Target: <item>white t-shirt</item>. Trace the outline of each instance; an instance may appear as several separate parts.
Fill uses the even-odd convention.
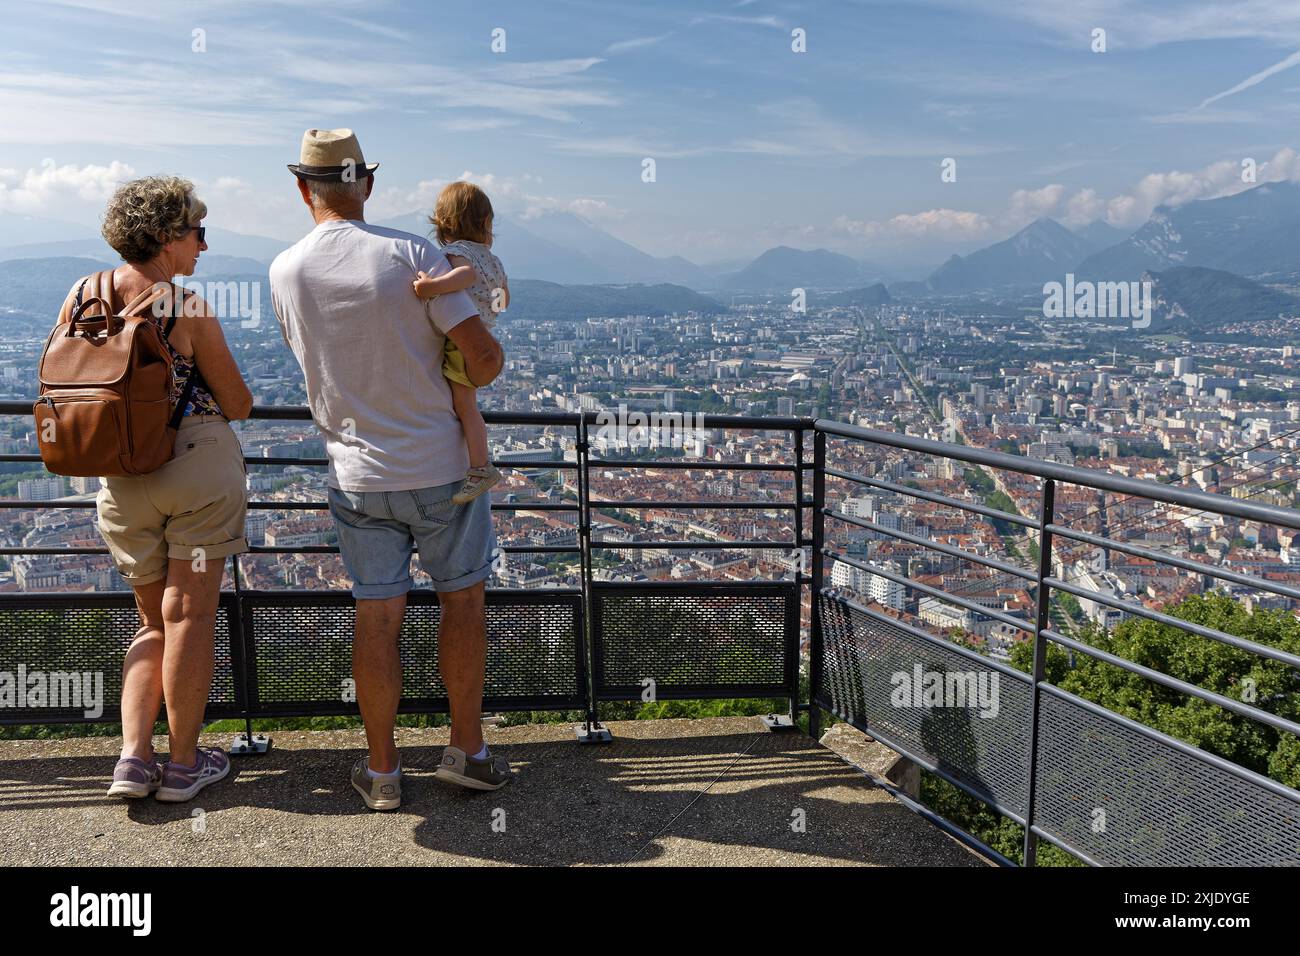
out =
[[[270,270],[272,304],[285,339],[303,369],[310,408],[324,439],[330,463],[329,485],[347,491],[401,491],[447,484],[464,478],[469,464],[466,444],[442,370],[445,332],[478,312],[471,299],[463,291],[439,296],[426,306],[411,288],[418,270],[434,276],[450,271],[445,257],[428,240],[397,230],[351,220],[325,222],[274,260]]]

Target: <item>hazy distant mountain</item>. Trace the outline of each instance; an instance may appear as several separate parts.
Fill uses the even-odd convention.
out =
[[[12,246],[54,242],[85,237],[94,231],[73,223],[36,216],[7,213],[0,215],[0,248]]]
[[[885,304],[892,301],[891,296],[883,283],[877,283],[868,287],[837,293],[819,293],[809,298],[809,304],[819,307],[850,306],[872,306]]]
[[[0,247],[0,261],[18,259],[80,257],[103,259],[118,263],[120,258],[103,239],[84,227],[67,226],[83,234],[77,238],[63,238],[41,241],[28,240]],[[208,226],[206,236],[210,254],[252,259],[267,264],[292,243],[267,237],[237,233],[217,227]],[[0,233],[4,232],[5,219],[0,218]]]
[[[1049,218],[1039,218],[1011,237],[963,257],[955,255],[933,272],[927,281],[932,290],[941,293],[953,293],[1018,286],[1037,285],[1055,279],[1060,280],[1084,258],[1092,247],[1092,241],[1069,230]]]
[[[501,215],[495,223],[493,251],[502,261],[510,277],[536,279],[564,284],[665,283],[703,287],[709,284],[709,273],[681,257],[654,257],[617,238],[578,216],[568,213],[548,213],[525,220]],[[425,211],[382,220],[379,224],[422,235],[430,235],[430,228]]]
[[[524,225],[530,232],[565,248],[577,251],[623,281],[671,283],[700,288],[707,286],[710,281],[709,273],[680,256],[657,258],[617,238],[582,218],[567,212],[553,212],[525,220]]]
[[[236,276],[259,276],[268,281],[269,264],[260,260],[246,257],[204,253],[199,259],[194,273],[195,277],[209,278],[207,277],[228,278]]]
[[[294,243],[268,237],[234,232],[217,227],[209,226],[206,233],[206,240],[211,254],[252,259],[268,264],[281,252],[289,247]],[[304,215],[302,230],[304,236],[311,230],[312,224],[304,207],[302,211]]]
[[[1152,281],[1152,331],[1171,331],[1192,335],[1220,332],[1225,326],[1276,320],[1280,316],[1300,316],[1300,298],[1268,287],[1257,282],[1225,271],[1198,267],[1176,267],[1159,272],[1147,272],[1142,278]]]
[[[0,262],[0,313],[13,311],[35,318],[41,325],[52,325],[69,290],[79,278],[111,266],[107,261],[75,257],[58,257],[54,258],[12,260]]]
[[[508,217],[504,217],[494,224],[493,252],[499,256],[510,279],[537,278],[560,283],[593,283],[618,281],[619,276],[589,258],[579,251],[542,238]],[[420,236],[430,236],[432,228],[425,212],[415,212],[380,221],[379,225],[400,229]]]
[[[790,293],[793,288],[838,290],[858,287],[879,277],[873,268],[849,257],[824,249],[804,250],[782,246],[767,250],[738,272],[718,277],[719,288],[741,291]]]
[[[116,253],[99,237],[87,237],[86,238],[57,240],[17,245],[0,248],[0,261],[23,259],[68,258],[90,258],[116,262],[121,260]]]
[[[682,286],[668,284],[646,285],[564,285],[538,280],[521,279],[511,282],[511,300],[509,308],[502,317],[503,321],[535,321],[565,319],[583,320],[589,317],[620,317],[626,315],[660,315],[691,312],[713,314],[725,311],[719,303]]]
[[[1158,207],[1145,225],[1123,241],[1090,256],[1077,269],[1080,278],[1132,281],[1145,271],[1181,266],[1195,266],[1253,276],[1300,274],[1300,183],[1265,183],[1232,196],[1189,203],[1178,208]]]
[[[1109,225],[1103,221],[1099,220],[1082,227],[1070,230],[1085,241],[1088,255],[1101,250],[1121,241],[1131,234],[1131,230],[1126,231]]]

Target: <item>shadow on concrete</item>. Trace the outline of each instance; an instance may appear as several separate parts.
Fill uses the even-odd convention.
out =
[[[640,722],[634,733],[657,733],[648,724],[677,724],[678,736],[621,736],[610,745],[581,747],[559,727],[508,728],[493,734],[493,750],[510,759],[517,778],[503,790],[482,793],[459,789],[432,776],[442,753],[437,731],[421,732],[402,746],[405,775],[402,809],[381,815],[366,810],[348,782],[349,767],[362,752],[354,733],[302,734],[264,756],[236,758],[231,778],[211,787],[189,804],[112,800],[105,795],[114,756],[39,756],[39,741],[24,742],[32,755],[17,759],[0,749],[0,863],[253,865],[266,864],[343,865],[438,864],[600,865],[630,864],[735,865],[985,865],[975,856],[878,789],[835,754],[806,736],[750,730],[752,718],[717,721]]]

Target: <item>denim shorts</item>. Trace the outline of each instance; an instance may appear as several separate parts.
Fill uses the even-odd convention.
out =
[[[329,488],[329,509],[336,523],[342,560],[353,581],[352,595],[359,599],[383,599],[403,595],[412,588],[410,565],[413,549],[418,550],[421,568],[432,578],[434,590],[442,592],[465,589],[485,580],[491,575],[494,544],[489,495],[485,494],[462,506],[450,501],[463,482],[456,482],[417,490],[352,492]]]

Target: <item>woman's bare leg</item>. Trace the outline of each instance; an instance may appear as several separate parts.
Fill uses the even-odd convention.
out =
[[[166,582],[162,580],[133,588],[142,624],[124,659],[121,704],[123,735],[122,757],[135,757],[148,762],[153,756],[152,738],[154,726],[162,707],[163,693],[164,626],[162,606]]]
[[[196,747],[214,672],[214,641],[215,621],[225,560],[210,560],[200,564],[203,570],[197,571],[190,560],[171,559],[162,607],[165,630],[165,639],[162,674],[170,734],[170,760],[189,767],[197,760]]]

